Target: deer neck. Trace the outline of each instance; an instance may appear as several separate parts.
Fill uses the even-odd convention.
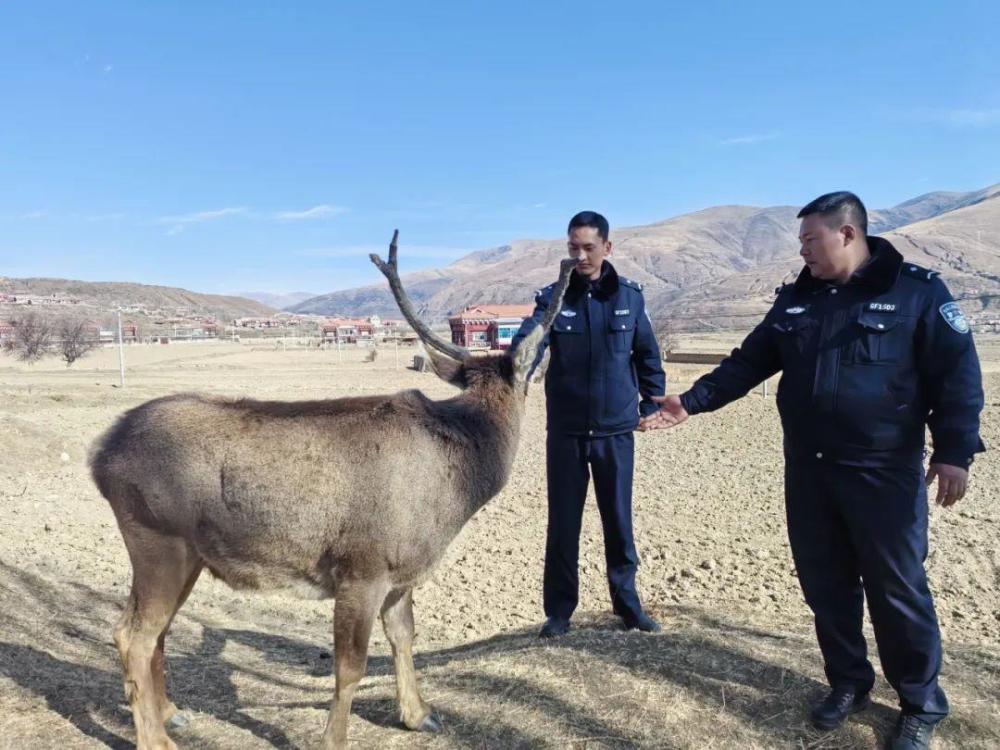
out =
[[[517,449],[524,407],[524,396],[515,389],[495,383],[472,386],[459,397],[469,420],[469,427],[466,459],[463,463],[464,469],[457,478],[465,488],[466,503],[463,524],[501,490],[509,479]]]

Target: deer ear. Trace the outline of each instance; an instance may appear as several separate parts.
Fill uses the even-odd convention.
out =
[[[432,368],[436,375],[444,381],[463,389],[467,387],[466,371],[464,361],[457,360],[442,354],[431,348],[427,348],[426,352]]]
[[[547,333],[541,325],[537,325],[519,343],[513,354],[513,362],[515,378],[521,382],[526,382],[532,368],[540,357],[540,348]]]

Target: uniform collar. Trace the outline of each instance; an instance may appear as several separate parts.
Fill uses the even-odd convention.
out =
[[[619,289],[619,277],[613,266],[607,261],[603,261],[599,278],[594,281],[586,278],[575,272],[571,276],[570,284],[567,294],[576,298],[593,289],[608,297],[613,296]]]
[[[903,265],[903,257],[890,242],[880,237],[866,236],[871,258],[852,275],[847,284],[867,287],[879,293],[887,292],[895,284]],[[808,267],[804,267],[795,282],[796,291],[818,291],[835,285],[830,282],[813,278]]]

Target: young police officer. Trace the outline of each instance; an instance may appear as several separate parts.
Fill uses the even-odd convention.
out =
[[[928,748],[934,725],[948,714],[948,704],[937,680],[942,656],[939,630],[923,564],[928,548],[927,484],[938,478],[937,503],[948,507],[964,496],[973,455],[985,449],[979,438],[979,415],[984,403],[979,363],[967,321],[937,273],[905,261],[887,240],[866,236],[867,214],[860,200],[849,192],[824,194],[801,210],[801,255],[807,264],[794,283],[781,288],[771,311],[733,354],[681,396],[665,397],[660,415],[663,427],[677,424],[691,414],[715,410],[740,397],[768,377],[782,370],[777,401],[785,435],[787,523],[792,552],[805,598],[812,611],[831,691],[812,713],[813,724],[822,729],[836,728],[848,715],[867,706],[875,677],[862,633],[863,601],[867,599],[884,673],[900,697],[901,713],[886,748]],[[925,424],[930,427],[934,448],[926,478],[922,469]]]
[[[608,221],[598,213],[585,210],[572,218],[568,227],[568,254],[579,261],[548,339],[550,362],[546,375],[548,523],[543,586],[546,622],[539,635],[548,638],[566,633],[578,600],[578,553],[583,509],[591,472],[603,527],[608,581],[613,609],[628,628],[657,633],[661,627],[643,612],[634,582],[639,562],[632,532],[633,433],[643,415],[657,414],[657,405],[649,397],[664,394],[665,382],[658,346],[645,308],[640,284],[619,276],[606,258],[612,253]],[[512,341],[513,348],[543,319],[554,285],[538,291],[534,315],[524,323]]]

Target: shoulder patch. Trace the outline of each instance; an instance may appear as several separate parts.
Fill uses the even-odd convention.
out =
[[[925,282],[929,282],[936,277],[940,275],[939,272],[932,270],[922,266],[904,261],[902,269],[902,273],[907,276],[919,279]]]
[[[950,327],[959,333],[964,334],[969,333],[970,327],[968,322],[959,306],[955,301],[943,304],[939,309],[940,314]]]
[[[642,292],[642,287],[641,283],[619,276],[619,282],[636,290]]]

